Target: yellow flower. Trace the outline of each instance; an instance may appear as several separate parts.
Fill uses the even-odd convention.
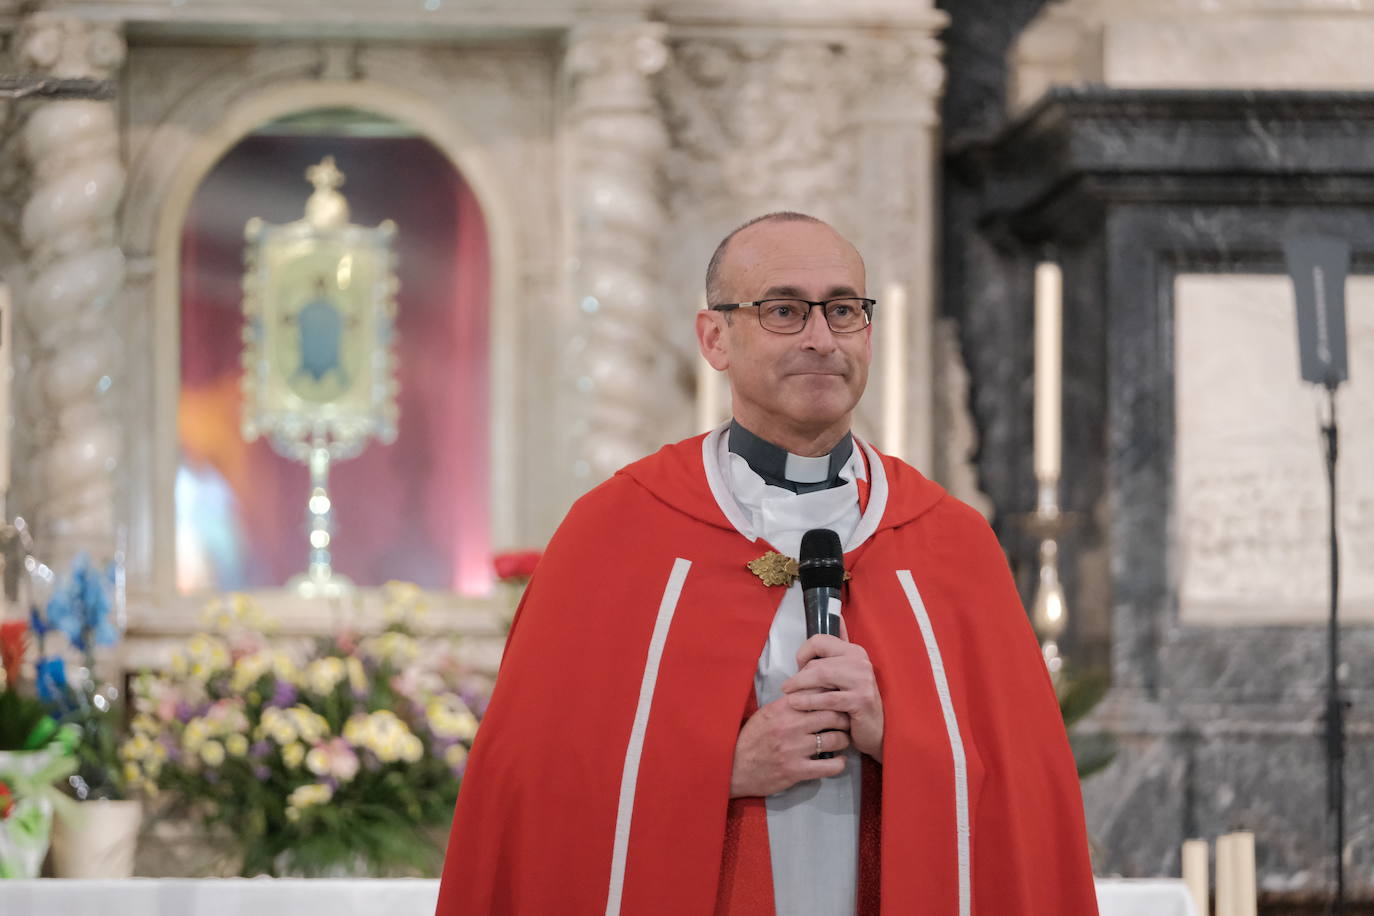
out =
[[[225,758],[225,747],[218,741],[212,740],[206,742],[200,751],[201,759],[208,765],[212,767],[216,767],[223,763]]]
[[[388,625],[419,622],[427,615],[429,607],[426,593],[418,586],[412,583],[392,580],[383,586],[383,618]]]
[[[143,779],[143,773],[134,761],[125,761],[123,768],[123,773],[125,780],[131,789],[136,789],[140,787]]]
[[[399,754],[402,760],[413,763],[421,759],[424,750],[422,741],[418,737],[413,734],[409,734],[400,739],[400,747]]]
[[[294,821],[299,819],[302,810],[312,806],[327,803],[332,797],[333,791],[327,784],[317,783],[301,786],[294,790],[288,798],[287,814],[288,818]]]
[[[202,746],[210,736],[210,730],[203,718],[193,718],[186,725],[182,735],[182,748],[189,756],[198,754]]]
[[[351,689],[356,693],[361,694],[366,693],[368,689],[368,684],[365,670],[360,660],[350,655],[345,663]]]
[[[130,762],[142,760],[150,754],[152,748],[156,746],[161,747],[150,740],[147,735],[136,730],[134,734],[120,747],[120,756]]]
[[[328,774],[330,762],[329,754],[323,746],[315,746],[306,755],[305,762],[308,769],[316,775],[322,776]]]
[[[426,717],[432,730],[436,736],[444,738],[454,738],[469,741],[475,736],[479,722],[459,696],[450,694],[445,696],[432,698],[426,708]]]
[[[283,760],[286,766],[293,769],[299,768],[305,757],[306,753],[305,745],[299,742],[293,742],[285,745],[282,749],[282,754]]]
[[[230,690],[238,695],[244,692],[272,669],[272,660],[270,655],[260,651],[242,657],[234,663],[230,684]]]
[[[242,734],[231,734],[225,740],[225,746],[229,754],[236,757],[243,757],[248,753],[249,747],[249,743],[247,737]]]
[[[304,675],[305,686],[310,690],[321,695],[326,695],[332,692],[335,688],[347,675],[347,670],[342,659],[333,656],[314,660],[306,667]]]
[[[414,638],[404,633],[390,631],[364,641],[361,649],[366,653],[397,668],[401,668],[415,660],[419,654],[418,644]]]
[[[444,756],[445,762],[451,767],[457,767],[461,765],[466,761],[468,754],[467,748],[461,744],[456,744],[451,746],[445,751]]]
[[[297,704],[285,712],[302,741],[312,744],[318,742],[330,734],[328,723],[322,716],[303,704]]]
[[[134,716],[130,726],[133,733],[154,736],[160,732],[161,728],[160,724],[154,716],[145,712],[140,712]]]

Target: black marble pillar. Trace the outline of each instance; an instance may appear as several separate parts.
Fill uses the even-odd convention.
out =
[[[962,234],[945,239],[962,263],[958,288],[965,352],[976,380],[974,409],[984,440],[979,469],[999,507],[1025,511],[1031,504],[1030,360],[1033,262],[1050,255],[1063,266],[1065,282],[1065,508],[1077,514],[1063,548],[1063,571],[1083,658],[1109,658],[1113,689],[1088,726],[1114,736],[1119,749],[1112,767],[1083,784],[1101,874],[1177,875],[1179,843],[1189,835],[1213,836],[1237,827],[1256,830],[1262,889],[1315,892],[1330,886],[1332,829],[1327,813],[1321,717],[1326,669],[1325,626],[1213,627],[1187,625],[1179,619],[1174,543],[1174,277],[1181,272],[1283,273],[1282,242],[1295,232],[1322,231],[1351,241],[1356,272],[1374,273],[1374,94],[1323,92],[1160,91],[1056,89],[990,139],[952,144],[947,181],[960,186],[970,209]],[[1357,895],[1374,896],[1374,627],[1345,625],[1343,651],[1352,706],[1347,784],[1347,882]],[[1029,540],[1007,540],[1016,567],[1033,567]]]

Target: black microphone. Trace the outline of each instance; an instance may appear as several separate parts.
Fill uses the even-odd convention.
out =
[[[802,587],[808,638],[820,634],[840,636],[841,588],[844,578],[843,554],[839,537],[833,530],[821,528],[807,531],[802,537],[799,554],[799,579]]]
[[[838,534],[833,530],[821,528],[808,530],[802,537],[799,553],[799,579],[802,587],[807,634],[808,639],[818,634],[840,636],[841,588],[844,579],[843,552]],[[815,755],[813,759],[829,759],[835,756],[834,752],[825,751]]]

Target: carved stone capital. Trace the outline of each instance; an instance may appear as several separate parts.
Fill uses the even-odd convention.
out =
[[[668,62],[669,54],[664,38],[667,27],[661,23],[638,22],[629,24],[593,24],[578,26],[569,32],[564,63],[564,73],[572,92],[571,98],[574,111],[626,108],[642,108],[653,104],[651,77],[661,71]]]
[[[120,29],[110,23],[91,23],[74,16],[50,12],[40,12],[27,17],[20,25],[14,41],[18,59],[23,69],[63,78],[87,78],[108,79],[117,72],[125,60],[126,44]]]
[[[847,140],[850,118],[848,110],[856,75],[846,64],[842,51],[829,41],[742,36],[683,39],[674,45],[675,64],[664,73],[668,124],[674,140],[673,185],[682,195],[740,200],[742,214],[786,200],[806,199],[818,211],[839,192],[853,145]]]
[[[857,117],[863,120],[899,121],[925,125],[938,123],[938,102],[945,85],[945,69],[942,63],[940,43],[932,36],[858,37],[844,44],[859,90],[855,99]]]

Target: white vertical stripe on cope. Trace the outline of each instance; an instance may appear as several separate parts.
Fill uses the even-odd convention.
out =
[[[627,748],[621,783],[617,812],[606,915],[619,916],[622,897],[629,840],[640,760],[659,668],[668,633],[691,563],[684,558],[676,558],[662,598],[649,645],[638,701]]]
[[[922,599],[910,570],[899,570],[896,574],[915,615],[927,652],[950,743],[955,783],[956,831],[959,901],[959,916],[971,916],[971,900],[970,831],[967,764],[962,739],[939,646]]]

